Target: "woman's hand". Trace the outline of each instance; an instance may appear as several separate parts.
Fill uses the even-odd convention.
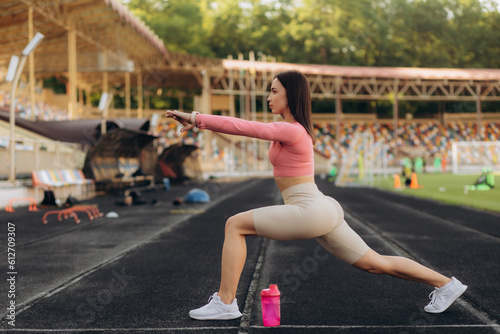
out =
[[[176,110],[167,110],[166,113],[166,117],[168,118],[172,118],[183,126],[180,131],[182,132],[187,131],[193,128],[194,126],[195,125],[191,123],[191,113],[187,113]]]

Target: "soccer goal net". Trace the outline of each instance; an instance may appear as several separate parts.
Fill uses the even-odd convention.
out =
[[[351,186],[373,186],[373,177],[375,174],[382,175],[387,175],[388,157],[388,146],[380,142],[374,142],[373,134],[369,132],[365,132],[355,136],[349,146],[347,154],[342,160],[338,175],[336,179],[335,184],[342,187]]]
[[[481,172],[485,168],[490,168],[493,170],[500,170],[500,141],[491,141],[469,142],[462,141],[452,143],[452,169],[454,174],[476,174]]]

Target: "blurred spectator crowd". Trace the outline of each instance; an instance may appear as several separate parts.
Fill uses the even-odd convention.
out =
[[[316,135],[316,152],[334,162],[338,161],[339,153],[345,156],[351,142],[357,134],[368,132],[373,135],[374,141],[387,145],[390,159],[394,159],[394,148],[398,147],[411,148],[419,148],[423,159],[427,158],[432,163],[436,156],[445,162],[450,162],[452,153],[452,143],[460,141],[476,141],[478,137],[475,122],[453,121],[444,126],[439,121],[430,121],[420,122],[414,119],[412,122],[401,124],[398,129],[397,144],[393,132],[393,123],[365,122],[351,122],[343,124],[340,135],[340,141],[337,140],[335,123],[314,124]],[[190,145],[203,146],[201,131],[197,129],[182,133],[178,132],[178,125],[172,122],[162,121],[159,125],[157,132],[163,145],[167,146],[179,142]],[[482,140],[487,141],[500,141],[500,123],[486,123],[484,126]],[[490,154],[496,159],[500,158],[500,153],[496,147]],[[472,155],[469,160],[475,160]]]
[[[316,152],[322,155],[334,163],[339,160],[339,155],[345,156],[351,142],[357,134],[368,133],[372,134],[375,142],[387,145],[390,159],[394,159],[395,148],[420,148],[422,158],[434,159],[438,155],[443,161],[451,162],[452,143],[460,141],[475,141],[479,138],[484,141],[500,141],[500,122],[485,123],[482,132],[482,136],[478,136],[477,124],[473,122],[456,121],[448,122],[446,126],[437,121],[420,121],[416,119],[410,122],[405,122],[398,127],[397,140],[393,134],[394,125],[392,121],[382,122],[353,122],[343,123],[339,137],[335,134],[337,124],[325,122],[314,124],[316,135]],[[159,147],[167,147],[175,143],[181,142],[187,145],[193,145],[203,148],[203,132],[196,128],[191,131],[180,133],[176,123],[162,118],[154,132],[160,139]],[[19,117],[31,120],[68,120],[68,115],[67,111],[57,106],[41,101],[36,102],[33,116],[30,99],[23,96],[16,98],[16,113]],[[11,102],[10,93],[0,90],[0,107],[8,109]],[[495,161],[500,157],[500,153],[496,147],[490,153]],[[221,155],[223,150],[216,150]],[[471,161],[475,158],[471,156]]]
[[[42,101],[36,101],[34,108],[34,116],[31,106],[31,102],[29,98],[25,96],[16,96],[15,112],[17,116],[25,119],[34,120],[68,120],[68,112],[64,109],[52,104],[47,103]],[[6,109],[10,108],[11,102],[11,93],[0,90],[0,107]]]
[[[444,126],[439,121],[429,121],[421,122],[414,120],[410,123],[401,124],[398,128],[397,140],[393,134],[394,127],[392,123],[370,123],[366,122],[343,124],[338,142],[335,132],[336,128],[335,123],[315,124],[317,138],[316,151],[327,157],[337,161],[339,152],[343,155],[347,154],[347,150],[352,139],[358,134],[368,132],[372,134],[375,142],[380,142],[388,146],[389,153],[393,152],[395,148],[421,148],[427,158],[438,156],[445,161],[451,161],[452,149],[452,143],[460,141],[477,141],[477,136],[476,122],[453,121]],[[482,131],[482,141],[500,141],[500,123],[486,123]],[[496,150],[490,153],[498,159],[500,152]]]

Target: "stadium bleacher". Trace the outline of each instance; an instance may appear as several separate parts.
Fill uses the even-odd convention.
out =
[[[459,141],[475,141],[477,137],[476,132],[476,122],[452,121],[445,126],[438,121],[422,120],[415,119],[400,125],[398,132],[398,147],[419,148],[429,157],[440,154],[442,158],[449,162],[451,158],[452,143]],[[344,123],[341,129],[340,140],[337,142],[336,127],[335,122],[327,123],[323,122],[314,124],[316,135],[316,152],[326,158],[338,161],[339,153],[345,155],[352,140],[356,135],[368,131],[373,134],[375,142],[381,142],[389,146],[390,151],[396,147],[396,141],[393,134],[393,122],[354,122]],[[180,134],[175,123],[164,121],[159,124],[157,132],[163,143],[168,145],[178,142],[198,146],[202,146],[200,133],[197,129]],[[500,122],[484,123],[484,141],[500,141]],[[500,152],[496,153],[500,156]]]
[[[427,153],[431,156],[438,153],[442,154],[445,159],[449,160],[451,156],[451,150],[452,142],[461,141],[476,141],[476,130],[475,123],[469,122],[453,121],[444,126],[438,121],[432,122],[428,121],[420,122],[416,119],[409,123],[404,124],[399,127],[398,136],[398,146],[403,147],[417,147],[421,146],[425,147]],[[358,123],[344,124],[341,133],[340,143],[336,141],[335,128],[335,123],[315,125],[317,136],[316,151],[328,158],[333,157],[335,161],[338,157],[336,152],[340,151],[342,154],[346,154],[350,143],[355,134],[370,131],[374,136],[375,142],[380,141],[392,148],[396,147],[396,142],[393,135],[393,123],[364,123]],[[500,123],[484,123],[484,141],[495,141],[500,140]]]
[[[30,99],[25,96],[17,96],[16,99],[15,111],[17,116],[26,119],[32,119],[48,121],[49,120],[68,120],[68,112],[64,109],[52,104],[47,103],[43,101],[36,101],[34,110],[36,115],[33,115],[31,105]],[[1,90],[0,91],[0,107],[6,108],[10,108],[11,102],[11,93]]]
[[[477,137],[476,123],[472,121],[450,121],[445,125],[438,121],[434,121],[414,119],[410,122],[404,122],[398,129],[397,147],[423,147],[429,157],[439,153],[443,159],[450,161],[451,156],[451,147],[453,142],[462,141],[475,141]],[[375,142],[381,142],[388,145],[390,149],[396,147],[396,141],[393,134],[393,121],[369,122],[362,121],[358,122],[345,122],[341,128],[340,138],[337,142],[336,127],[335,122],[323,122],[314,124],[317,136],[316,147],[316,152],[324,157],[338,162],[339,154],[345,155],[350,144],[355,135],[368,131],[373,134]],[[37,101],[35,108],[35,118],[32,114],[30,101],[28,97],[21,96],[16,102],[16,114],[20,117],[26,119],[34,119],[47,121],[52,120],[68,120],[67,110],[42,101]],[[161,120],[156,130],[161,148],[180,142],[187,145],[203,146],[199,129],[182,133],[178,131],[178,125],[172,121]],[[500,141],[500,122],[484,122],[484,141]],[[10,93],[0,90],[0,106],[7,110],[11,104]]]

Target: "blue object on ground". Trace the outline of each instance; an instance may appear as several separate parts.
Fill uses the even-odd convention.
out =
[[[190,190],[186,196],[184,201],[188,203],[207,203],[210,201],[210,197],[206,191],[196,188],[194,189]]]
[[[163,183],[166,191],[168,191],[170,188],[170,182],[169,178],[163,178]]]

